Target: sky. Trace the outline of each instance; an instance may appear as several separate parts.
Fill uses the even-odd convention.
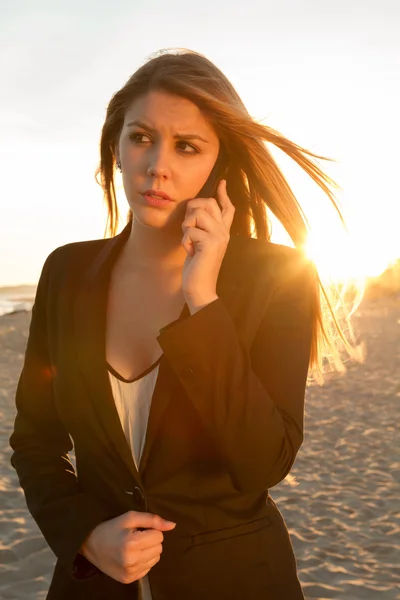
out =
[[[323,165],[342,187],[339,198],[348,222],[351,238],[338,244],[325,228],[334,217],[323,209],[327,204],[319,191],[285,157],[276,156],[301,203],[311,206],[318,226],[311,245],[317,255],[333,268],[352,269],[356,273],[376,274],[400,254],[398,177],[400,154],[400,2],[396,0],[247,0],[204,0],[200,3],[179,1],[98,0],[0,1],[0,172],[2,184],[0,210],[0,285],[36,284],[46,257],[54,248],[70,242],[103,237],[106,215],[101,189],[94,180],[101,129],[109,99],[155,51],[173,46],[194,49],[211,59],[230,78],[251,114],[311,151],[336,159],[335,163]],[[274,241],[286,243],[276,224]]]

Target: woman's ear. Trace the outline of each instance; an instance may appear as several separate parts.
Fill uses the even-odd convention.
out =
[[[119,150],[117,146],[114,151],[114,155],[115,161],[116,166],[119,171],[122,172],[120,157]]]

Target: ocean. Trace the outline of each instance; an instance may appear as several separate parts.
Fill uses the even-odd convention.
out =
[[[36,286],[32,285],[21,285],[23,286],[7,287],[0,287],[0,316],[21,311],[30,311],[33,305],[36,292]]]

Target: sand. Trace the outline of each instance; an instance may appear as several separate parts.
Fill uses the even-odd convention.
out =
[[[291,486],[285,481],[270,491],[288,525],[297,557],[299,573],[307,598],[347,600],[400,599],[400,438],[398,434],[400,419],[400,296],[365,300],[358,311],[356,322],[362,338],[366,341],[368,354],[364,365],[352,364],[344,377],[333,378],[322,387],[312,387],[307,389],[306,432],[305,440],[292,472],[298,485]],[[0,600],[37,600],[45,598],[56,560],[26,508],[24,497],[9,461],[11,453],[8,443],[15,415],[14,394],[22,364],[31,313],[23,312],[0,318],[0,552]]]

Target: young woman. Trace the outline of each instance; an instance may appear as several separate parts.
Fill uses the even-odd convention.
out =
[[[99,174],[108,205],[110,238],[71,244],[55,249],[45,262],[37,290],[24,365],[16,395],[17,416],[10,442],[14,451],[12,457],[30,511],[58,559],[48,596],[49,600],[142,598],[146,600],[303,599],[288,529],[267,490],[286,478],[302,443],[305,387],[310,366],[320,369],[323,345],[330,344],[330,334],[323,324],[318,273],[301,251],[308,230],[303,212],[264,142],[273,142],[304,168],[335,204],[329,179],[309,156],[319,158],[249,116],[237,93],[221,71],[202,55],[187,50],[160,54],[143,65],[111,99],[102,132]],[[114,183],[115,167],[120,170],[130,211],[127,226],[116,236],[118,217]],[[266,206],[279,218],[297,248],[270,243]],[[76,456],[76,473],[67,455],[74,445]]]

